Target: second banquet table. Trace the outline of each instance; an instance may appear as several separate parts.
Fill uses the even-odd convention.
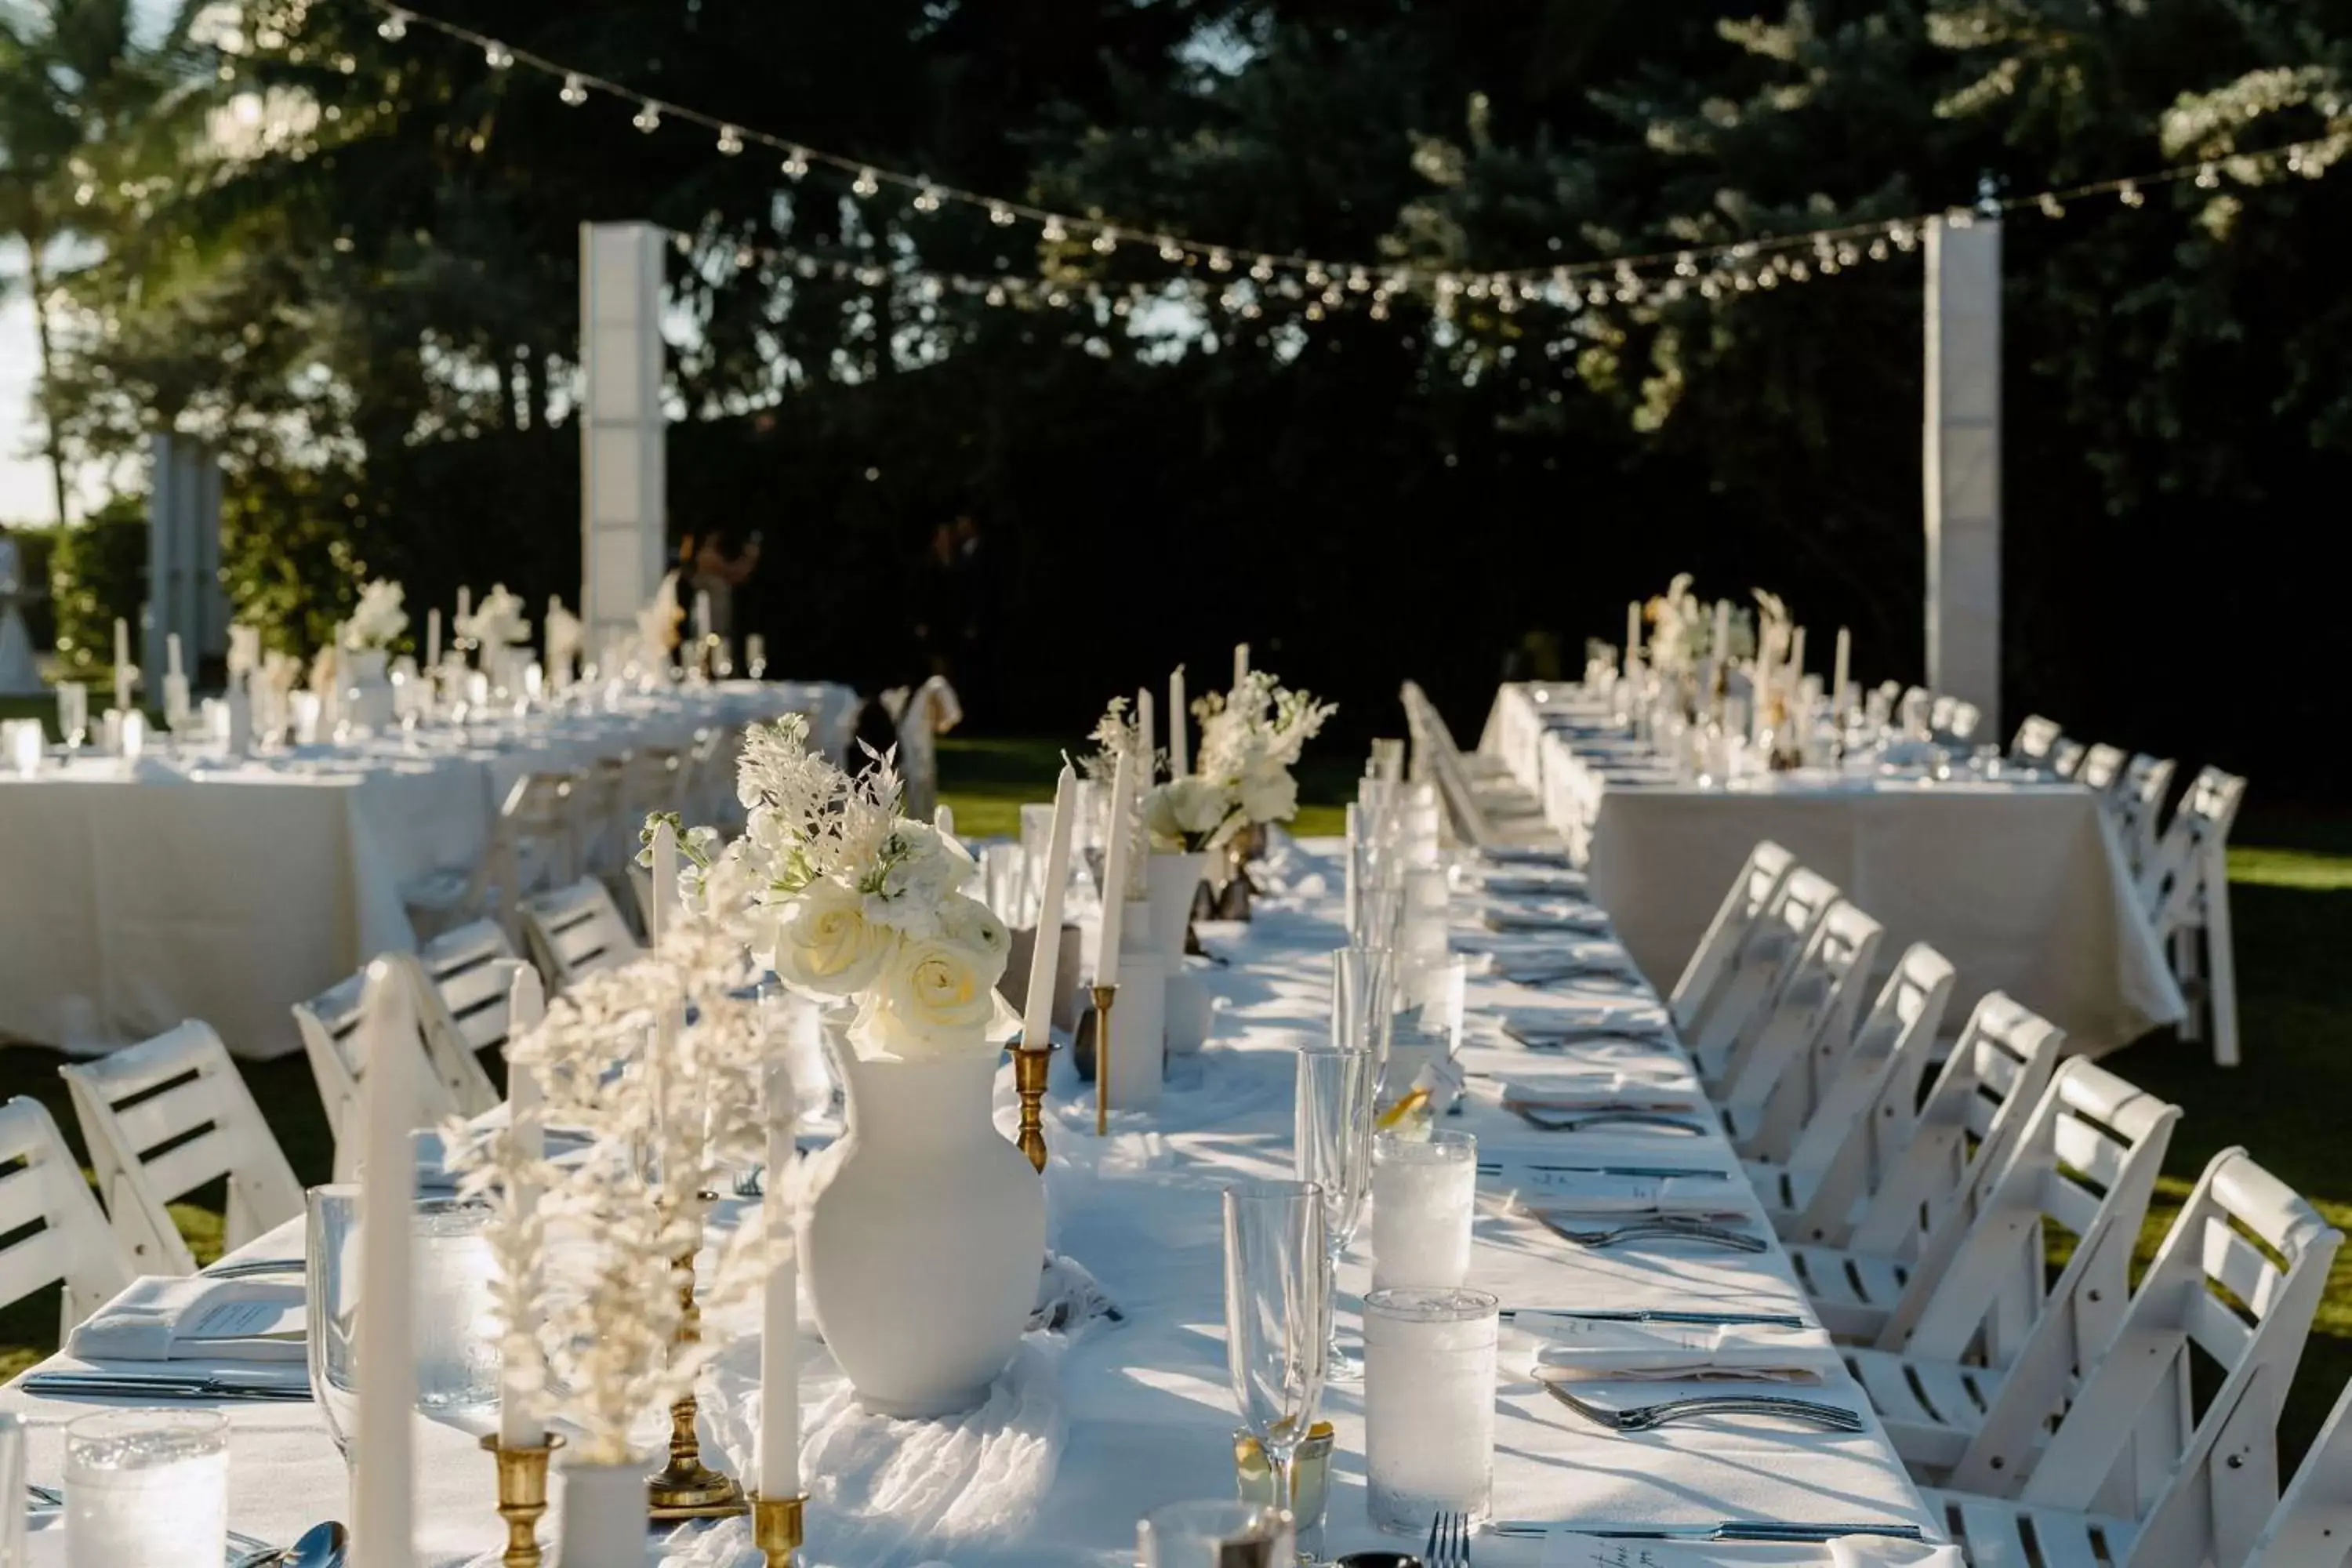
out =
[[[136,1041],[194,1017],[211,1024],[236,1055],[268,1058],[298,1048],[289,1006],[323,992],[378,953],[416,945],[400,890],[413,880],[449,867],[470,867],[483,852],[496,801],[526,772],[581,767],[639,746],[683,747],[698,729],[809,713],[813,738],[838,752],[855,719],[855,694],[835,683],[735,681],[629,693],[611,707],[546,711],[461,729],[439,725],[341,746],[298,747],[246,758],[53,759],[33,778],[0,773],[0,1036],[86,1053]]]
[[[2186,1004],[2137,895],[2119,837],[2093,791],[2071,781],[2011,775],[1995,780],[1857,777],[1815,769],[1709,786],[1677,778],[1643,747],[1605,730],[1601,712],[1572,688],[1506,685],[1498,693],[1482,743],[1535,798],[1590,874],[1592,889],[1642,970],[1661,986],[1671,985],[1755,844],[1774,840],[1886,926],[1879,966],[1888,970],[1909,942],[1927,941],[1957,966],[1958,995],[2002,990],[2067,1030],[2069,1051],[2099,1055],[2183,1017]]]
[[[1217,1029],[1202,1054],[1174,1059],[1158,1107],[1114,1113],[1108,1137],[1095,1137],[1092,1095],[1058,1059],[1047,1110],[1049,1247],[1089,1272],[1119,1317],[1085,1320],[1076,1333],[1034,1329],[984,1405],[962,1417],[904,1423],[862,1414],[805,1316],[801,1328],[803,1466],[812,1494],[804,1568],[951,1563],[957,1568],[1106,1568],[1132,1563],[1138,1516],[1171,1501],[1234,1495],[1236,1413],[1226,1368],[1220,1189],[1234,1180],[1290,1174],[1297,1043],[1328,1027],[1330,950],[1345,943],[1337,853],[1294,856],[1288,895],[1270,897],[1250,927],[1205,926],[1203,939],[1228,965],[1193,964],[1217,999]],[[1538,1132],[1503,1111],[1499,1084],[1563,1085],[1601,1068],[1697,1091],[1689,1061],[1669,1033],[1539,1054],[1510,1042],[1501,1026],[1513,1016],[1661,1011],[1639,982],[1595,981],[1534,991],[1476,973],[1468,983],[1462,1058],[1472,1089],[1448,1124],[1474,1131],[1503,1173],[1485,1179],[1467,1281],[1520,1313],[1673,1310],[1813,1317],[1778,1242],[1753,1255],[1670,1244],[1580,1250],[1496,1201],[1537,1165],[1670,1164],[1722,1173],[1707,1184],[1759,1237],[1770,1237],[1727,1139],[1702,1108],[1706,1130]],[[1539,1339],[1507,1321],[1496,1365],[1493,1509],[1496,1519],[1590,1525],[1706,1526],[1730,1518],[1900,1524],[1939,1535],[1862,1391],[1821,1339],[1819,1385],[1799,1392],[1855,1411],[1864,1429],[1839,1435],[1745,1416],[1620,1436],[1587,1424],[1548,1397],[1529,1374]],[[280,1542],[344,1506],[342,1465],[313,1405],[232,1405],[230,1527]],[[496,1562],[491,1466],[467,1431],[419,1419],[419,1561],[442,1568]],[[739,1475],[751,1460],[758,1354],[755,1311],[709,1316],[704,1332],[728,1345],[701,1389],[704,1440]],[[1367,1521],[1362,1384],[1327,1387],[1319,1413],[1336,1426],[1324,1553],[1420,1544],[1377,1534]],[[60,1469],[61,1426],[91,1406],[16,1388],[0,1396],[30,1427],[29,1479],[53,1485]],[[745,1568],[755,1560],[734,1531],[657,1545],[648,1558],[676,1568]],[[1370,1222],[1339,1273],[1342,1338],[1359,1345]],[[1478,1568],[1532,1568],[1544,1559],[1539,1540],[1479,1537]],[[1453,909],[1454,941],[1465,950],[1492,946],[1474,896]],[[261,1238],[248,1256],[299,1255],[299,1223]],[[1009,1136],[1018,1113],[1008,1068],[998,1078],[996,1123]],[[1633,1404],[1694,1390],[1670,1380],[1618,1389]],[[62,1561],[53,1526],[34,1534],[36,1568]],[[744,1223],[751,1205],[727,1198],[715,1223]],[[1776,1562],[1826,1568],[1828,1547]]]

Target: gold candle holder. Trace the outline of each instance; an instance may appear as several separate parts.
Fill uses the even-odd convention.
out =
[[[1097,1135],[1107,1136],[1109,1104],[1111,1022],[1118,985],[1097,984],[1090,987],[1096,1011],[1094,1048],[1097,1093]]]
[[[804,1510],[806,1495],[773,1499],[754,1493],[751,1500],[754,1544],[762,1552],[766,1568],[790,1568],[804,1538]]]
[[[690,1391],[671,1406],[672,1429],[668,1445],[669,1461],[663,1469],[647,1478],[649,1514],[655,1520],[664,1521],[732,1517],[748,1511],[743,1490],[734,1479],[707,1466],[700,1458],[697,1428],[698,1401]],[[684,1279],[679,1291],[683,1315],[674,1343],[681,1349],[699,1342],[699,1309],[696,1300],[692,1252],[673,1261]]]
[[[495,1458],[498,1492],[497,1511],[508,1529],[508,1542],[501,1560],[504,1568],[539,1568],[543,1559],[535,1529],[548,1507],[547,1481],[550,1456],[564,1441],[559,1435],[544,1434],[539,1446],[513,1449],[501,1446],[496,1433],[482,1436],[479,1445]]]
[[[1047,1161],[1047,1152],[1042,1126],[1042,1101],[1046,1091],[1052,1051],[1050,1038],[1045,1046],[1030,1049],[1025,1039],[1013,1049],[1020,1116],[1017,1143],[1034,1169],[1042,1174]]]

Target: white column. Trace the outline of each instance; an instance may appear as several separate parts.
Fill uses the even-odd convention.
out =
[[[663,345],[660,331],[663,233],[651,224],[583,224],[581,232],[583,405],[583,583],[579,600],[588,650],[600,650],[614,635],[635,636],[636,612],[651,598],[666,569],[666,416],[662,403]]]
[[[1999,220],[1976,216],[1963,225],[1938,218],[1926,226],[1926,346],[1925,480],[1927,682],[1932,689],[1976,703],[1983,714],[1979,734],[2002,734],[1999,703],[2000,689],[2000,226]]]
[[[180,635],[193,680],[207,658],[226,654],[227,616],[225,592],[219,581],[223,484],[217,460],[198,441],[164,432],[149,438],[152,478],[149,506],[148,613],[137,657],[151,681],[153,700],[160,700],[167,636]]]

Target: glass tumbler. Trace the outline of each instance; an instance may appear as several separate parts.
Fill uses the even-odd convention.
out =
[[[1141,1568],[1287,1568],[1297,1556],[1290,1515],[1278,1509],[1225,1499],[1174,1503],[1150,1511],[1138,1524],[1138,1551]]]
[[[1364,1409],[1369,1512],[1373,1524],[1386,1532],[1424,1535],[1438,1510],[1461,1511],[1475,1524],[1490,1516],[1496,1384],[1497,1298],[1467,1289],[1373,1290],[1364,1300],[1366,1366]]]
[[[1395,1132],[1380,1133],[1373,1143],[1372,1212],[1373,1284],[1375,1289],[1460,1287],[1466,1279],[1470,1258],[1476,1175],[1475,1135],[1442,1129],[1419,1137]]]
[[[67,1568],[180,1568],[188,1563],[220,1563],[226,1555],[228,1455],[226,1417],[219,1412],[195,1409],[121,1409],[84,1415],[67,1426],[65,1465]]]

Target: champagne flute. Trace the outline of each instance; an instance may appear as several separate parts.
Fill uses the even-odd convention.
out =
[[[1330,1037],[1333,1043],[1363,1047],[1372,1052],[1373,1091],[1377,1095],[1386,1071],[1391,1034],[1396,964],[1394,946],[1381,941],[1333,950]]]
[[[356,1327],[360,1268],[359,1221],[361,1191],[356,1184],[314,1186],[306,1193],[306,1249],[307,1352],[312,1396],[346,1466],[347,1493],[356,1480],[351,1472],[352,1440],[356,1428],[357,1381]]]
[[[1319,1191],[1325,1255],[1322,1263],[1327,1300],[1336,1295],[1336,1266],[1360,1223],[1370,1179],[1375,1063],[1369,1044],[1338,1040],[1304,1046],[1298,1050],[1295,1127],[1295,1174]],[[1335,1316],[1328,1306],[1324,1377],[1327,1383],[1351,1382],[1361,1375],[1361,1365],[1340,1348]]]
[[[1236,1184],[1223,1194],[1228,1371],[1241,1418],[1265,1449],[1276,1502],[1292,1503],[1292,1459],[1316,1417],[1323,1384],[1325,1328],[1328,1316],[1321,1191],[1312,1183],[1276,1180]]]

